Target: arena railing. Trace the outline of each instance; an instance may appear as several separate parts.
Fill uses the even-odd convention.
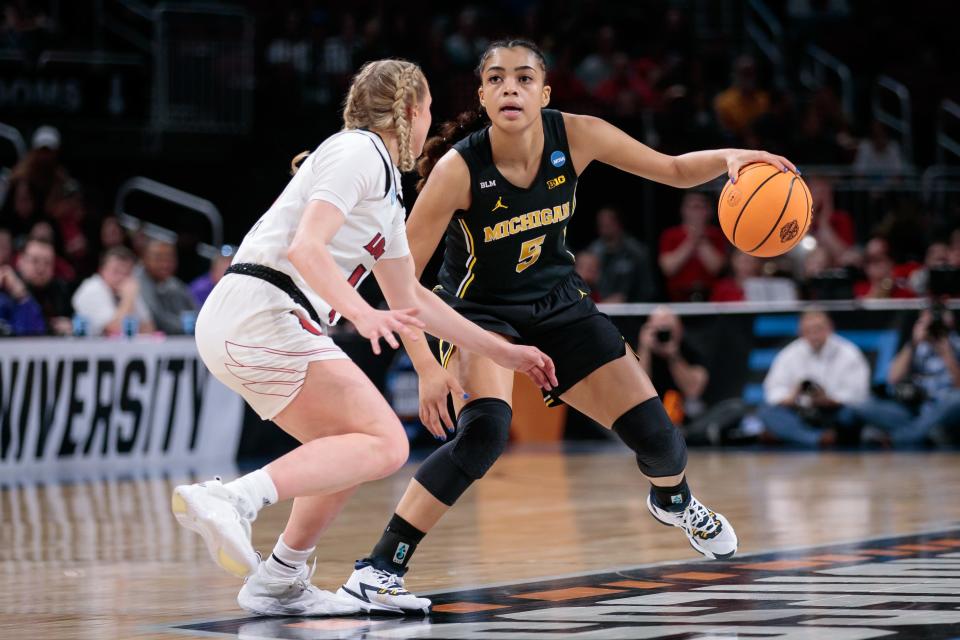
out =
[[[145,177],[132,177],[122,184],[117,193],[114,208],[121,225],[130,230],[143,230],[149,235],[173,239],[177,238],[177,232],[128,212],[128,198],[135,193],[143,193],[200,215],[209,222],[211,230],[211,244],[199,242],[196,252],[203,257],[211,259],[220,253],[223,242],[223,218],[217,207],[210,201],[176,188]]]
[[[905,158],[912,162],[913,158],[912,115],[910,92],[905,85],[889,76],[881,75],[876,80],[874,87],[872,99],[872,114],[875,119],[899,133],[901,140],[901,150]],[[899,113],[887,108],[885,104],[891,96],[897,101]]]
[[[25,141],[22,135],[17,128],[0,122],[0,138],[9,142],[16,152],[17,161],[26,154],[27,149]]]
[[[779,19],[762,0],[748,0],[744,12],[744,29],[746,34],[771,65],[778,84],[785,85],[784,57],[781,48],[781,43],[785,41],[783,27]]]
[[[947,154],[951,154],[955,158],[960,158],[960,136],[956,137],[950,133],[951,126],[954,131],[960,130],[960,104],[945,98],[938,107],[936,140],[937,146],[937,161],[941,164],[946,162]]]
[[[27,148],[23,137],[17,128],[0,122],[0,139],[7,141],[13,149],[15,153],[15,163],[26,154]],[[0,206],[2,206],[6,199],[12,167],[12,166],[0,166]]]
[[[806,69],[801,72],[801,81],[808,89],[813,90],[827,83],[829,72],[836,77],[840,92],[841,102],[845,116],[851,122],[854,118],[854,84],[850,67],[836,57],[820,47],[815,45],[808,45],[806,49],[807,61]]]

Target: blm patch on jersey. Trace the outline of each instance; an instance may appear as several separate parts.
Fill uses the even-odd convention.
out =
[[[597,638],[695,640],[730,638],[864,640],[881,637],[887,640],[945,640],[960,637],[960,529],[741,557],[723,562],[704,561],[650,565],[611,571],[428,594],[435,604],[431,616],[424,618],[349,617],[345,618],[271,618],[249,617],[183,624],[160,628],[174,633],[195,632],[227,638],[277,638],[297,640],[408,638],[478,639]]]

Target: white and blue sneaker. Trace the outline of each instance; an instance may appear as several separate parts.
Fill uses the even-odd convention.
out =
[[[686,535],[691,546],[697,551],[709,559],[724,560],[731,558],[736,552],[738,545],[738,539],[733,528],[723,515],[710,510],[691,495],[689,503],[686,508],[680,511],[671,511],[661,508],[654,503],[651,494],[647,498],[647,507],[654,518],[662,524],[681,528]]]
[[[428,614],[432,603],[429,599],[415,596],[405,589],[402,577],[365,564],[358,564],[347,582],[337,591],[337,595],[353,599],[364,612],[383,612],[401,614]]]
[[[171,502],[173,514],[181,525],[201,535],[213,560],[228,572],[238,577],[245,577],[257,571],[260,558],[251,543],[251,522],[256,519],[257,512],[243,497],[228,489],[218,479],[191,485],[179,485],[174,490]]]
[[[310,582],[315,569],[315,562],[311,569],[304,565],[299,574],[291,578],[279,578],[269,575],[265,570],[265,563],[261,563],[256,572],[247,579],[237,597],[237,602],[242,609],[254,614],[266,616],[338,616],[358,613],[361,609],[360,605],[352,598],[343,597],[328,591],[319,589]]]

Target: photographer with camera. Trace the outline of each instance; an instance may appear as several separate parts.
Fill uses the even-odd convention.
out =
[[[768,434],[783,442],[810,447],[827,447],[837,443],[838,430],[849,407],[863,402],[868,398],[870,373],[866,358],[855,344],[834,333],[832,321],[824,311],[811,309],[801,315],[799,329],[800,337],[789,344],[777,354],[763,383],[765,404],[757,413]]]
[[[651,314],[640,330],[637,355],[641,365],[650,377],[655,389],[659,392],[665,409],[674,424],[679,425],[702,410],[700,399],[709,380],[709,375],[705,367],[701,365],[701,357],[683,338],[683,326],[679,317],[667,306],[658,306]]]
[[[854,409],[854,418],[865,424],[874,426],[884,432],[893,446],[902,447],[917,446],[930,439],[939,444],[950,438],[960,425],[960,338],[956,331],[953,313],[938,302],[933,302],[930,308],[922,311],[913,327],[911,335],[892,361],[887,376],[892,397],[871,399]]]

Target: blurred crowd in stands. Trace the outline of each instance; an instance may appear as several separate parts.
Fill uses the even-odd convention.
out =
[[[577,253],[577,269],[593,290],[592,295],[597,302],[777,302],[803,300],[872,299],[899,299],[932,296],[957,296],[960,292],[960,228],[935,228],[929,241],[919,227],[901,231],[901,222],[893,216],[877,225],[859,244],[851,214],[835,207],[831,181],[827,177],[806,176],[814,198],[813,219],[808,235],[798,248],[777,259],[759,259],[731,249],[715,222],[715,194],[693,190],[683,195],[679,213],[680,224],[664,229],[653,250],[625,231],[621,213],[613,208],[599,209],[596,218],[597,239]]]
[[[177,277],[178,261],[176,238],[148,237],[140,228],[128,232],[114,215],[100,215],[88,209],[81,186],[60,161],[61,134],[51,126],[40,126],[34,133],[30,150],[14,168],[7,179],[0,214],[0,335],[99,335],[147,333],[158,330],[168,334],[190,333],[195,313],[229,264],[229,251],[213,261],[209,271],[187,285]]]
[[[902,298],[960,293],[960,279],[953,276],[960,265],[960,229],[940,231],[929,242],[920,229],[893,216],[877,225],[861,240],[855,230],[854,216],[836,206],[830,178],[806,175],[815,203],[810,233],[799,248],[777,260],[761,260],[732,250],[714,221],[715,193],[689,190],[681,197],[677,224],[664,229],[652,247],[626,232],[622,212],[607,206],[595,212],[596,236],[577,253],[577,268],[598,302],[773,301],[867,298]],[[202,275],[188,285],[178,278],[178,238],[150,237],[140,229],[126,229],[117,217],[88,209],[82,187],[60,160],[60,133],[51,126],[40,126],[32,137],[32,148],[10,173],[0,212],[0,326],[0,332],[19,335],[68,334],[79,330],[69,321],[75,313],[88,319],[90,333],[120,333],[122,317],[137,316],[139,330],[181,333],[229,263],[229,249]]]
[[[321,2],[305,1],[247,5],[257,23],[258,78],[274,112],[310,108],[335,113],[351,75],[365,59],[402,55],[421,62],[431,80],[438,119],[475,106],[476,79],[472,71],[491,34],[506,30],[496,17],[508,9],[515,18],[509,29],[541,44],[547,56],[553,104],[564,109],[608,117],[667,153],[729,145],[763,148],[788,155],[795,163],[814,170],[804,173],[814,197],[813,227],[798,249],[779,260],[760,260],[732,251],[714,222],[714,191],[685,192],[676,211],[620,211],[602,202],[581,203],[581,216],[596,215],[596,237],[572,236],[579,270],[599,302],[765,301],[858,298],[902,298],[954,292],[955,279],[941,273],[960,267],[960,230],[950,228],[950,219],[932,219],[909,198],[896,197],[897,181],[914,166],[885,126],[859,113],[857,128],[832,87],[806,88],[781,82],[749,55],[714,55],[710,38],[696,35],[684,3],[624,4],[620,23],[590,3],[516,3],[488,8],[469,4],[445,13],[417,12],[418,1],[400,13],[373,2],[336,10]],[[175,247],[176,238],[154,238],[124,227],[109,211],[92,211],[83,187],[60,161],[61,132],[49,125],[34,130],[31,148],[5,179],[0,214],[0,302],[7,334],[68,333],[79,330],[68,321],[76,313],[89,318],[90,333],[122,331],[118,318],[135,315],[139,331],[181,332],[229,260],[227,255],[190,286],[178,278],[177,260],[189,247]],[[31,52],[57,36],[57,25],[29,2],[6,2],[1,32],[4,44]],[[819,35],[859,18],[844,0],[788,3],[780,8],[797,39],[814,24]],[[831,177],[815,173],[818,165],[846,165],[849,174],[870,179],[866,200],[849,200],[853,212],[838,204]],[[636,238],[628,232],[638,217],[657,216],[657,237]],[[617,25],[633,24],[629,34]]]

